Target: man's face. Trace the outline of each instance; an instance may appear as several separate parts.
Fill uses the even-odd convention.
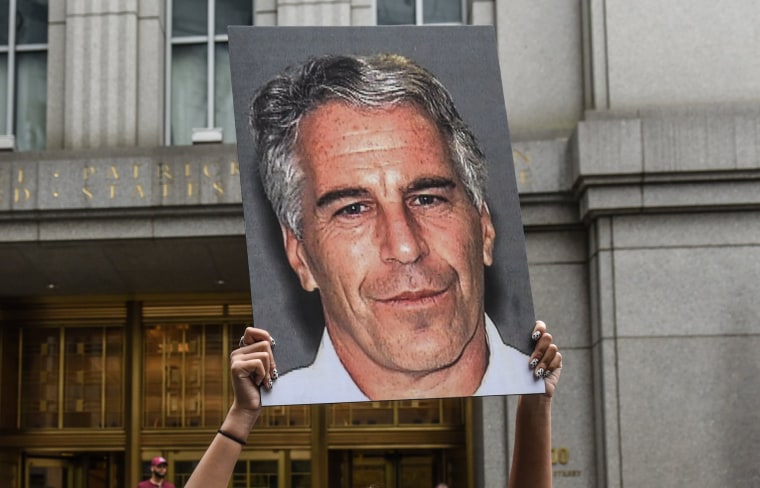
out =
[[[152,468],[152,471],[153,475],[157,478],[163,478],[166,476],[167,472],[168,465],[164,463],[156,465]]]
[[[282,231],[289,260],[307,291],[319,288],[328,330],[342,361],[348,366],[371,361],[382,368],[408,373],[424,373],[450,365],[458,359],[483,322],[484,265],[491,265],[494,231],[487,208],[479,210],[470,202],[449,158],[447,147],[437,128],[414,106],[404,105],[386,109],[360,110],[339,102],[329,102],[304,117],[300,124],[298,150],[305,176],[303,191],[303,237],[300,241],[288,230]]]

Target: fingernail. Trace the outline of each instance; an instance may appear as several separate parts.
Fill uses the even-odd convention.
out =
[[[536,367],[539,362],[539,360],[538,358],[534,358],[530,363],[530,368],[532,369]]]
[[[544,368],[539,368],[535,371],[535,375],[538,379],[539,378],[543,377],[544,372]]]
[[[533,332],[531,337],[533,341],[537,341],[541,336],[541,332],[537,330]]]
[[[274,338],[270,338],[271,346],[272,347],[274,348],[276,346],[276,342]]]
[[[278,379],[279,375],[278,371],[275,367],[272,371],[271,376],[273,380],[274,380]]]
[[[271,390],[273,386],[273,382],[270,378],[267,382],[267,389],[269,389]]]
[[[545,377],[543,378],[547,378],[553,373],[550,370],[546,370],[543,376]]]

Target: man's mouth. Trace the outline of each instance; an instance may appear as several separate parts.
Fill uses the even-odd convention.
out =
[[[430,290],[426,289],[424,290],[404,291],[387,298],[379,299],[380,302],[390,305],[407,306],[420,306],[436,304],[443,296],[446,293],[447,289],[437,290]]]

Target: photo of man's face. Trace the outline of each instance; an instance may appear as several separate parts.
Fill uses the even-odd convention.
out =
[[[329,102],[309,114],[300,123],[298,153],[304,174],[303,197],[303,235],[300,240],[290,231],[284,230],[287,254],[305,289],[320,289],[327,326],[339,355],[346,362],[364,362],[366,374],[423,373],[452,366],[480,332],[482,342],[483,319],[484,265],[491,265],[494,231],[487,208],[478,209],[467,195],[451,163],[447,146],[437,127],[413,104],[383,109],[359,109],[340,102]]]
[[[343,37],[355,37],[356,29],[270,29],[240,28],[230,30],[231,64],[255,323],[278,337],[277,362],[283,373],[263,398],[265,405],[443,397],[538,392],[543,386],[531,376],[526,348],[533,325],[525,252],[505,117],[493,108],[495,77],[484,90],[470,77],[465,85],[490,97],[466,108],[477,111],[476,123],[496,121],[483,132],[490,153],[498,156],[496,166],[489,162],[478,138],[461,115],[447,86],[425,67],[402,53],[376,50],[389,39],[379,30],[366,30],[370,54],[333,54]],[[279,56],[260,47],[262,39],[269,39],[280,33],[290,42],[279,46],[307,45],[316,52],[285,66]],[[427,34],[455,33],[466,46],[482,45],[495,58],[494,43],[483,30],[423,30]],[[523,331],[516,347],[503,341],[502,330],[519,335],[517,324]],[[440,41],[453,49],[461,46],[448,38],[426,45],[433,52]],[[492,273],[487,272],[504,252],[509,257]],[[392,33],[415,37],[418,30],[394,29]],[[461,69],[443,62],[444,73]],[[463,99],[480,100],[460,88]],[[329,388],[314,387],[329,378]],[[503,240],[499,227],[509,223]],[[314,352],[294,358],[304,348]],[[262,65],[250,60],[261,56]]]

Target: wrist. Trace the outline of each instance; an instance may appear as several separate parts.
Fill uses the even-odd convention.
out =
[[[245,440],[258,419],[260,413],[260,409],[254,410],[243,408],[234,403],[232,404],[220,428],[226,432],[240,439]]]
[[[551,406],[552,398],[543,394],[525,394],[520,397],[519,401],[520,405],[535,413],[543,410],[549,412],[551,411]]]

